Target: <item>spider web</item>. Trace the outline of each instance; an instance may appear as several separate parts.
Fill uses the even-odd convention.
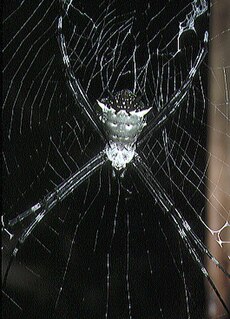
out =
[[[4,4],[4,44],[3,53],[4,95],[2,116],[3,122],[3,274],[5,273],[18,238],[34,216],[31,216],[13,228],[7,227],[7,222],[36,203],[105,147],[104,144],[83,115],[72,95],[66,80],[64,65],[57,38],[61,15],[67,53],[74,75],[80,82],[93,108],[98,111],[96,101],[124,89],[129,89],[139,95],[147,107],[152,107],[148,120],[152,119],[181,87],[189,72],[207,35],[208,25],[208,3],[204,1],[158,1],[153,5],[151,1],[120,2],[115,0],[86,3],[82,1],[33,1],[23,0]],[[124,178],[113,176],[111,165],[106,165],[85,182],[65,200],[57,205],[36,228],[14,256],[3,290],[4,302],[4,318],[104,318],[201,318],[204,314],[204,298],[203,275],[183,244],[180,235],[170,219],[153,199],[131,167],[126,170]],[[223,123],[219,134],[229,142],[229,64],[211,68],[204,61],[183,104],[175,115],[158,131],[139,146],[138,151],[146,161],[162,190],[172,198],[176,208],[181,212],[183,222],[188,222],[193,233],[204,243],[206,231],[217,242],[224,257],[223,265],[228,272],[229,218],[229,207],[213,205],[211,199],[216,193],[209,193],[215,181],[208,176],[209,165],[213,158],[220,164],[219,179],[223,170],[229,170],[229,160],[209,151],[207,144],[207,131],[215,132],[216,128],[208,122],[208,113],[212,111]],[[222,101],[207,95],[207,74],[215,79]],[[215,229],[206,217],[206,204],[211,204],[213,216],[219,219],[219,227]],[[211,38],[212,44],[230,31],[227,27]],[[229,189],[216,186],[215,191],[220,191],[229,199]],[[194,250],[199,253],[197,243],[194,242]],[[219,86],[222,80],[225,87]]]

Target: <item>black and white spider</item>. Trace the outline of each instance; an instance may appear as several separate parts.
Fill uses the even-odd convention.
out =
[[[147,187],[153,197],[162,209],[168,215],[188,250],[210,283],[224,305],[224,303],[207,272],[199,255],[193,248],[193,244],[201,251],[206,253],[221,270],[226,272],[219,263],[211,254],[193,231],[187,222],[182,219],[180,211],[176,208],[174,202],[167,193],[158,183],[147,164],[139,152],[144,143],[150,136],[154,137],[156,133],[159,129],[164,127],[170,118],[183,106],[183,102],[191,87],[194,78],[207,52],[207,33],[205,34],[203,45],[200,49],[195,59],[185,80],[177,91],[173,95],[170,99],[148,123],[145,117],[151,110],[151,105],[145,105],[142,101],[140,96],[126,88],[118,92],[113,96],[104,98],[98,101],[101,111],[97,113],[91,105],[87,96],[73,72],[67,51],[63,28],[63,18],[61,15],[58,20],[58,38],[69,86],[77,103],[94,130],[98,133],[101,138],[103,145],[103,150],[57,187],[40,201],[27,210],[8,222],[8,226],[13,226],[29,216],[34,216],[34,220],[29,225],[23,232],[19,239],[18,244],[12,255],[15,256],[20,245],[24,243],[34,229],[55,206],[75,190],[95,172],[103,166],[106,162],[110,161],[115,171],[125,176],[125,170],[132,166],[137,174]],[[7,277],[7,271],[5,277]]]

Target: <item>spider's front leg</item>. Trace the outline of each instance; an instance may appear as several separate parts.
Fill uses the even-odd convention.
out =
[[[20,245],[24,243],[25,241],[35,228],[43,219],[58,203],[62,201],[71,193],[81,184],[86,180],[96,171],[100,168],[107,162],[107,158],[104,151],[103,151],[93,158],[75,173],[68,178],[59,185],[54,191],[49,193],[39,202],[27,210],[8,222],[8,227],[15,225],[31,215],[35,216],[34,220],[23,231],[19,236],[19,239],[16,239],[16,246],[15,246],[3,278],[3,287],[6,283],[7,279],[10,268],[13,261],[19,249]],[[10,240],[13,240],[15,236],[9,232],[8,233],[10,236]]]
[[[13,226],[22,221],[26,218],[31,215],[35,215],[35,218],[30,224],[23,232],[19,239],[20,244],[24,242],[34,229],[48,213],[50,211],[60,202],[61,202],[81,184],[93,174],[97,170],[103,166],[107,160],[107,158],[104,151],[103,151],[93,158],[76,172],[64,181],[53,191],[49,193],[40,201],[24,212],[20,214],[16,217],[8,221],[8,226]]]
[[[140,156],[136,153],[132,162],[132,164],[138,175],[143,182],[154,199],[158,203],[161,208],[163,212],[167,213],[167,215],[171,220],[174,226],[178,232],[182,240],[189,252],[194,261],[196,262],[201,271],[207,279],[210,284],[215,292],[226,311],[230,316],[230,312],[224,301],[211,278],[202,261],[202,259],[194,247],[195,246],[202,252],[206,254],[215,264],[215,265],[221,269],[228,278],[230,278],[230,276],[220,263],[216,259],[209,251],[204,245],[197,235],[194,233],[186,219],[182,216],[180,212],[175,206],[173,201],[161,185],[157,182],[148,166]]]

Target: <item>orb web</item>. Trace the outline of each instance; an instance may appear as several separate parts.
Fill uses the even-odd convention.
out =
[[[16,3],[4,3],[3,92],[3,175],[4,179],[3,200],[3,273],[7,267],[18,238],[33,217],[20,223],[13,228],[7,227],[7,222],[36,203],[72,174],[104,147],[100,137],[83,115],[68,86],[63,60],[57,39],[58,20],[62,11],[62,25],[69,62],[74,73],[96,113],[98,109],[97,102],[122,90],[128,90],[140,97],[145,107],[151,107],[148,117],[150,122],[179,89],[189,73],[203,43],[208,30],[208,1],[202,1],[147,1],[123,3],[119,1],[97,1],[92,4],[79,1],[43,1],[34,2],[23,0]],[[106,165],[85,182],[49,214],[31,234],[15,255],[3,291],[3,313],[6,318],[30,318],[34,316],[62,318],[172,318],[198,318],[204,315],[204,298],[203,275],[182,243],[183,233],[178,233],[172,222],[153,199],[145,186],[128,166],[123,178],[113,178],[111,165]],[[176,207],[180,210],[183,222],[188,232],[193,232],[205,247],[199,252],[197,241],[193,242],[193,249],[202,256],[206,256],[205,245],[206,230],[219,246],[225,257],[223,265],[227,271],[229,260],[224,248],[229,246],[229,210],[227,206],[215,206],[210,202],[219,190],[229,199],[228,189],[217,185],[214,192],[209,192],[215,181],[208,176],[208,169],[212,158],[220,164],[218,179],[225,169],[229,170],[229,160],[211,152],[207,144],[207,130],[217,131],[207,120],[210,109],[224,124],[221,129],[220,135],[229,142],[229,65],[220,65],[215,68],[209,68],[205,59],[197,73],[182,105],[166,124],[138,148],[160,186],[173,200]],[[224,99],[220,102],[215,97],[209,98],[207,88],[207,75],[214,78],[218,85],[222,80],[225,87],[217,89]],[[204,215],[207,202],[213,207],[213,214],[220,219],[219,229],[214,228]],[[227,27],[209,40],[213,43],[230,32]]]

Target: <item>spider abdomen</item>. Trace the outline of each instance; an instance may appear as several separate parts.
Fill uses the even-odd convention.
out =
[[[105,151],[114,168],[118,170],[125,168],[127,164],[131,161],[134,155],[136,146],[136,141],[139,135],[146,123],[144,116],[147,114],[150,109],[144,109],[144,104],[138,100],[135,94],[128,90],[119,91],[112,99],[107,98],[97,102],[101,108],[102,112],[100,119],[102,122],[109,139]]]
[[[112,108],[111,111],[107,113],[106,119],[104,121],[105,128],[108,135],[111,140],[115,142],[131,143],[135,142],[137,137],[141,131],[145,124],[145,122],[140,118],[136,115],[130,115],[124,110],[122,110],[116,113],[115,113]]]

